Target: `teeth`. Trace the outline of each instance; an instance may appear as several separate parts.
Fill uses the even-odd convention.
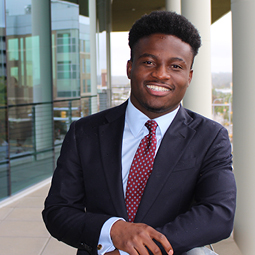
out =
[[[170,90],[164,87],[157,86],[153,85],[147,85],[148,88],[155,91],[168,91]]]

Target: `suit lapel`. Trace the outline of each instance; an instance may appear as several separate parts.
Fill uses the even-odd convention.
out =
[[[192,118],[186,113],[185,109],[181,107],[172,123],[165,134],[158,151],[155,159],[152,173],[148,181],[136,215],[135,222],[141,222],[144,217],[157,198],[161,190],[167,181],[169,181],[168,179],[182,155],[185,151],[185,149],[194,135],[196,131],[187,125],[192,121]]]
[[[127,213],[125,204],[123,188],[122,181],[121,153],[122,149],[122,141],[123,133],[125,118],[125,110],[127,104],[124,104],[119,107],[114,109],[106,116],[107,123],[99,127],[100,145],[101,149],[101,153],[105,175],[105,179],[106,179],[112,200],[115,207],[116,212],[116,216],[123,217],[127,219]]]

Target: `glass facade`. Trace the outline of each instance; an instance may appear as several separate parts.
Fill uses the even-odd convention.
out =
[[[89,114],[110,107],[109,98],[108,63],[109,53],[107,49],[109,30],[109,11],[110,1],[81,1],[61,1],[55,0],[49,1],[27,0],[0,0],[0,200],[20,191],[45,179],[52,175],[62,142],[71,122]]]
[[[3,0],[0,0],[0,163],[0,198],[8,196],[9,192],[9,188],[8,184],[10,180],[9,164],[8,157],[9,151],[8,145],[7,122],[7,98],[6,65],[6,37],[5,14],[5,4]]]

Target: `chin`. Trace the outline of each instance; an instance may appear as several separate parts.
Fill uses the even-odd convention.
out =
[[[162,107],[151,106],[147,106],[146,109],[147,111],[155,113],[162,113],[167,112],[167,109],[166,109]]]

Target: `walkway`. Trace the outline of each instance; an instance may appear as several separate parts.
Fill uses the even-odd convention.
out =
[[[43,208],[43,204],[49,188],[49,180],[47,180],[32,189],[28,190],[9,200],[4,201],[0,203],[0,255],[76,255],[76,249],[68,246],[63,243],[58,241],[50,236],[46,229],[42,220],[41,213]],[[242,255],[231,237],[228,239],[213,245],[215,251],[221,255]]]
[[[51,237],[46,229],[42,220],[41,213],[43,208],[43,204],[49,188],[49,181],[43,183],[39,189],[15,201],[15,197],[13,202],[4,206],[0,205],[0,255],[76,255],[76,249],[75,249],[64,244]]]

